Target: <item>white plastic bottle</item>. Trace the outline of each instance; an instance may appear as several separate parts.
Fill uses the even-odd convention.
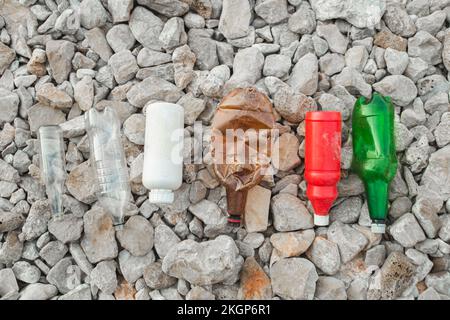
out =
[[[143,185],[150,190],[149,199],[150,203],[172,203],[174,200],[173,190],[177,189],[181,186],[182,182],[183,158],[182,154],[183,148],[184,109],[180,105],[162,102],[157,102],[146,105],[146,121],[143,174]]]

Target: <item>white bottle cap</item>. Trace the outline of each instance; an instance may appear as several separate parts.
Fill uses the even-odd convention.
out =
[[[149,199],[150,203],[170,204],[173,203],[174,199],[174,194],[171,190],[159,189],[155,189],[150,191],[149,195]]]
[[[328,226],[329,224],[329,215],[320,215],[314,214],[314,224],[317,226]]]
[[[379,234],[384,234],[385,232],[386,226],[387,225],[383,224],[372,223],[371,228],[372,233]]]

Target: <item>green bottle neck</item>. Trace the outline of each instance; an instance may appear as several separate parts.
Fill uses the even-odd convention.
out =
[[[388,211],[388,204],[389,184],[382,180],[365,181],[367,197],[369,213],[371,218],[373,222],[378,223],[384,223],[387,217]]]

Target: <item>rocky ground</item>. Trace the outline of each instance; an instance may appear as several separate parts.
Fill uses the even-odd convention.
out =
[[[333,0],[0,0],[0,298],[5,299],[298,299],[448,299],[450,295],[450,127],[448,71],[450,67],[450,0]],[[141,183],[145,119],[142,109],[148,101],[161,100],[180,103],[185,109],[186,161],[194,144],[208,146],[208,141],[195,141],[192,128],[195,121],[201,121],[206,133],[220,98],[237,86],[255,86],[270,96],[276,109],[282,156],[278,173],[250,191],[244,228],[230,228],[225,222],[225,194],[208,165],[184,165],[184,183],[176,193],[174,205],[155,206],[149,203],[146,190]],[[351,158],[350,119],[354,98],[376,92],[391,96],[396,108],[396,132],[399,167],[390,190],[389,226],[385,236],[372,234],[362,182],[349,171]],[[124,230],[115,232],[108,214],[96,204],[83,116],[89,108],[115,107],[123,123],[123,139],[134,197]],[[331,225],[327,228],[313,228],[311,207],[306,198],[303,168],[304,110],[319,105],[326,110],[340,110],[343,117],[342,179],[339,185],[340,196],[331,212]],[[65,137],[68,176],[64,198],[66,214],[62,220],[52,220],[39,174],[36,130],[43,124],[61,124]]]

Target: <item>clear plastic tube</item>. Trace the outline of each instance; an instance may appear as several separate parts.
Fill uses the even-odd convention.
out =
[[[124,217],[126,208],[130,199],[130,187],[126,162],[120,132],[120,122],[114,110],[110,107],[106,107],[101,111],[92,108],[85,114],[86,128],[89,138],[90,146],[91,164],[94,169],[97,183],[98,198],[102,207],[106,209],[111,215],[116,228],[120,229],[124,222]]]
[[[40,150],[40,161],[41,179],[44,185],[45,185],[51,211],[54,216],[59,216],[63,215],[62,197],[64,190],[64,185],[66,176],[65,165],[65,158],[63,136],[61,128],[56,125],[52,125],[48,126],[41,126],[39,129],[38,134]]]

